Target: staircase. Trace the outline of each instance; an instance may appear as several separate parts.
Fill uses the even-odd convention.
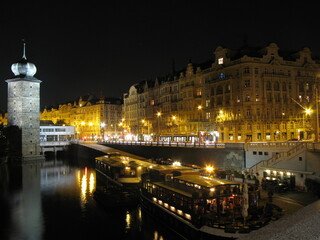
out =
[[[306,143],[300,143],[288,151],[275,154],[274,156],[269,159],[261,161],[249,168],[249,171],[250,173],[254,173],[258,172],[260,168],[264,168],[271,167],[273,166],[281,161],[289,159],[294,157],[303,151],[307,149],[307,147]]]

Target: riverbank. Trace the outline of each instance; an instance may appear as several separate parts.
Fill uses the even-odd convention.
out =
[[[276,221],[270,223],[264,227],[252,232],[248,235],[243,235],[238,238],[240,240],[247,240],[251,239],[260,240],[294,240],[298,239],[311,240],[316,240],[320,239],[320,231],[319,227],[320,221],[320,199],[314,202],[293,212],[286,211],[284,216]],[[289,210],[292,211],[292,209]]]

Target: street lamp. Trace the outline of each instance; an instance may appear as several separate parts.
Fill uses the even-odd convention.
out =
[[[214,167],[210,165],[207,165],[205,169],[206,171],[209,175],[210,176],[214,171]]]
[[[312,113],[312,109],[308,108],[305,109],[305,114],[308,115],[310,115]]]
[[[172,140],[170,141],[174,141],[175,128],[174,124],[175,126],[175,122],[177,118],[175,115],[172,115]]]
[[[149,121],[144,119],[141,120],[141,122],[143,123],[143,127],[144,127],[146,123],[147,126],[147,135],[149,135]]]
[[[312,114],[312,109],[310,108],[306,108],[305,107],[304,112],[306,116],[306,117],[310,116],[311,112]],[[306,130],[306,126],[305,125],[307,120],[302,119],[304,120],[303,121],[304,127],[303,125],[304,129],[305,130],[303,130],[306,135],[306,139],[308,139],[308,135]],[[304,118],[304,115],[303,116]]]
[[[104,128],[106,124],[103,122],[100,123],[100,128],[102,129],[100,129],[102,137],[102,141],[104,141]]]
[[[162,114],[161,112],[157,112],[157,117],[158,131],[158,142],[160,139],[161,132],[160,125],[160,118]]]
[[[201,115],[202,105],[198,105],[197,109],[198,109],[199,114],[198,121],[197,129],[198,137],[198,141],[200,144],[200,131],[199,124],[200,126]]]

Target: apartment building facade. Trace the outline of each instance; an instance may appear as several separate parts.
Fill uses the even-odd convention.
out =
[[[312,57],[312,53],[308,47],[296,52],[281,50],[274,42],[262,48],[250,47],[246,46],[236,50],[225,48],[220,46],[215,49],[213,62],[197,65],[189,63],[186,68],[177,75],[151,81],[144,81],[130,87],[129,92],[124,95],[124,116],[132,133],[142,135],[147,132],[155,138],[167,141],[182,141],[253,142],[303,140],[316,140],[319,135],[318,97],[320,65],[318,61]]]
[[[118,128],[118,124],[121,122],[122,114],[122,99],[106,98],[97,98],[93,96],[80,97],[80,98],[72,103],[71,102],[59,105],[58,107],[46,108],[41,112],[40,117],[41,120],[51,120],[55,124],[66,125],[75,127],[75,136],[77,139],[88,140],[92,140],[111,139],[116,137],[122,130]]]

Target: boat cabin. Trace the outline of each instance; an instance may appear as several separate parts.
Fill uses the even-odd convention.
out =
[[[124,186],[128,187],[131,186],[137,188],[140,186],[141,180],[141,175],[146,172],[148,168],[151,168],[157,164],[155,164],[125,156],[120,155],[116,154],[111,154],[95,158],[96,166],[96,172],[102,175],[112,182],[119,186]]]
[[[242,184],[238,182],[228,181],[220,179],[216,179],[211,177],[202,176],[198,173],[190,174],[183,174],[179,176],[173,176],[171,179],[163,176],[162,180],[153,173],[143,177],[142,192],[143,194],[155,203],[162,206],[172,212],[195,224],[199,224],[208,221],[212,223],[223,219],[232,221],[234,219],[242,216],[242,202],[243,204]]]

